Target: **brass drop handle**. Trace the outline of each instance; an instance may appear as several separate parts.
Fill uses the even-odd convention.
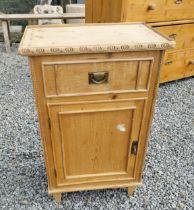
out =
[[[89,84],[99,84],[108,83],[108,81],[109,73],[107,72],[92,72],[88,74],[89,78]]]
[[[170,65],[174,62],[172,60],[168,60],[170,61],[165,62],[165,65]]]
[[[149,10],[155,10],[156,9],[156,5],[154,4],[149,4],[147,8],[147,10],[151,11]]]
[[[175,40],[177,36],[177,34],[175,33],[173,33],[169,35],[169,39],[170,38]]]
[[[175,0],[175,4],[182,4],[183,2],[183,0]]]
[[[194,65],[194,60],[191,60],[187,63],[190,65]]]

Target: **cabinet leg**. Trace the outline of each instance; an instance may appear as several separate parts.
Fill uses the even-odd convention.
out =
[[[61,199],[62,195],[61,193],[54,193],[53,196],[57,203],[61,203]]]
[[[128,196],[131,196],[134,192],[136,188],[137,187],[128,187]]]
[[[7,54],[8,53],[12,52],[11,51],[10,44],[10,34],[8,21],[4,20],[2,20],[2,27],[4,38],[5,46]]]

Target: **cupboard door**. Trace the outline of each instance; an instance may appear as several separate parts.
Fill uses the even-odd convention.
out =
[[[135,180],[135,164],[137,155],[132,147],[133,142],[139,141],[142,122],[144,102],[142,99],[138,101],[96,102],[79,103],[69,104],[49,104],[48,108],[51,124],[51,136],[53,148],[54,160],[56,170],[57,186],[73,185],[78,184],[104,182],[108,181],[109,182],[128,180],[130,181]]]

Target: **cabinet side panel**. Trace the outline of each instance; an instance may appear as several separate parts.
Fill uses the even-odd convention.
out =
[[[53,160],[52,149],[52,143],[50,137],[50,133],[48,120],[48,116],[47,109],[45,105],[44,96],[44,87],[43,83],[42,76],[41,64],[38,57],[30,57],[29,60],[31,72],[31,77],[32,77],[34,93],[36,104],[38,115],[39,121],[39,125],[42,142],[44,153],[45,162],[47,175],[48,179],[48,183],[49,189],[51,189],[55,186],[55,182],[54,175],[55,177]]]
[[[94,23],[117,22],[121,22],[123,14],[122,14],[124,10],[125,7],[123,7],[124,2],[126,2],[126,0],[103,0],[87,0],[86,3],[86,22],[89,23]]]
[[[92,10],[93,6],[93,0],[85,0],[85,22],[88,23],[92,23],[93,17],[93,8]]]
[[[139,154],[144,154],[138,156],[136,162],[136,175],[134,176],[138,177],[138,181],[140,182],[142,178],[142,174],[144,166],[144,164],[148,142],[149,137],[150,133],[151,126],[153,118],[154,111],[157,94],[159,81],[160,71],[164,55],[164,52],[162,51],[158,51],[155,55],[155,61],[153,65],[153,69],[152,74],[150,80],[150,89],[148,94],[148,98],[145,103],[145,105],[142,123],[144,123],[144,128],[143,128],[141,133],[140,134],[140,138],[145,140],[139,144],[138,151],[139,149]]]

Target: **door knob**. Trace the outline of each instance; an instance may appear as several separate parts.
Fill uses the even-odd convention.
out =
[[[182,4],[183,2],[183,0],[175,0],[175,4]]]
[[[174,62],[172,60],[168,60],[170,61],[165,62],[165,65],[170,65]]]
[[[191,60],[187,63],[190,65],[194,65],[194,60]]]
[[[155,4],[151,4],[150,5],[149,4],[147,8],[150,12],[150,10],[155,10],[156,9],[156,5]]]
[[[169,39],[170,38],[175,40],[177,36],[177,34],[175,33],[173,33],[169,35]]]

